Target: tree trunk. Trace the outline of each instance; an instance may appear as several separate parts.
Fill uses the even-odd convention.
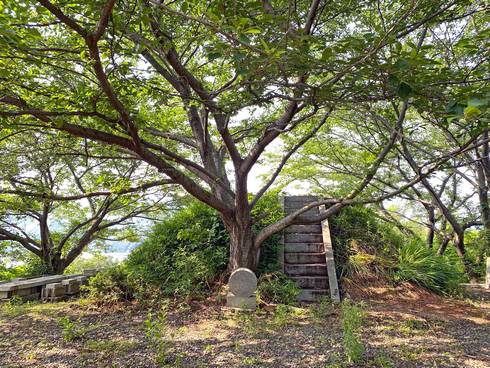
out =
[[[55,274],[63,274],[67,266],[64,261],[65,260],[60,259],[56,259],[53,263],[53,269]]]
[[[235,204],[233,213],[221,213],[222,219],[230,235],[230,255],[228,267],[228,271],[231,272],[238,268],[242,267],[247,268],[255,272],[257,270],[259,259],[259,250],[254,243],[254,235],[252,226],[253,222],[250,205],[248,197],[247,182],[248,172],[240,170],[235,171]]]
[[[488,187],[484,175],[483,169],[480,166],[478,172],[477,170],[478,183],[479,203],[482,223],[483,225],[483,238],[484,244],[479,251],[477,255],[477,262],[483,262],[484,257],[485,253],[490,254],[490,210],[488,194]]]
[[[473,270],[473,268],[469,259],[467,258],[465,249],[464,238],[464,231],[460,233],[455,233],[455,238],[454,243],[456,251],[456,252],[461,259],[465,272],[468,276],[469,277],[471,282],[475,282],[477,280],[477,276]]]
[[[428,216],[428,229],[426,241],[427,248],[432,249],[433,247],[435,232],[435,221],[436,223],[435,216],[435,211],[434,207],[430,206],[428,208],[427,206]]]
[[[259,258],[259,251],[254,248],[253,235],[251,227],[247,229],[241,229],[237,228],[230,232],[230,258],[228,268],[230,272],[240,267],[248,268],[255,272],[257,269]]]
[[[437,253],[438,255],[442,256],[447,248],[447,246],[449,242],[453,237],[453,234],[446,234],[442,239],[439,246]]]
[[[43,256],[41,260],[44,266],[44,273],[49,274],[47,275],[63,274],[63,273],[67,266],[63,259],[58,255],[46,254],[47,255]]]
[[[252,228],[252,223],[251,219],[244,221],[240,221],[229,219],[223,219],[230,235],[230,255],[228,267],[229,273],[236,269],[242,267],[248,268],[255,272],[257,268],[259,260],[259,250],[255,249],[254,244],[254,236]]]

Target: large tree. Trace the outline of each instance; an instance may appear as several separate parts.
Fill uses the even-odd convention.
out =
[[[18,1],[8,0],[0,18],[1,73],[0,100],[4,124],[12,124],[18,129],[33,125],[116,146],[154,167],[164,176],[174,181],[190,194],[219,211],[230,234],[230,270],[239,266],[256,268],[260,246],[266,238],[293,223],[304,223],[303,212],[325,202],[331,205],[322,218],[327,217],[353,201],[369,184],[397,140],[401,124],[413,104],[429,104],[436,95],[436,104],[445,105],[448,83],[458,77],[446,62],[436,67],[432,60],[441,58],[445,48],[426,36],[479,16],[485,7],[477,1],[353,1],[325,2],[317,0],[301,1],[160,1],[156,0],[58,1]],[[254,235],[251,211],[301,145],[313,137],[340,107],[387,100],[396,106],[397,113],[385,127],[386,132],[372,160],[350,192],[339,198],[312,203]],[[295,143],[283,145],[283,158],[261,189],[251,197],[248,188],[251,172],[267,151],[276,150],[282,145],[272,143],[292,134],[300,135]],[[452,40],[452,45],[469,35],[463,32]],[[415,182],[428,172],[414,176]],[[426,89],[424,83],[430,80],[432,84]]]

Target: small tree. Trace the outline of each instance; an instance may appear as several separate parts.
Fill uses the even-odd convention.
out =
[[[163,204],[166,192],[161,186],[169,182],[150,180],[154,174],[147,169],[143,169],[139,161],[123,159],[104,158],[104,152],[92,148],[77,139],[61,140],[37,133],[28,135],[24,134],[19,139],[0,142],[0,152],[3,159],[0,166],[0,241],[9,243],[13,246],[20,246],[40,258],[46,273],[61,273],[91,244],[102,246],[112,241],[136,240],[137,219],[149,216]],[[79,149],[84,149],[85,156],[80,156]]]

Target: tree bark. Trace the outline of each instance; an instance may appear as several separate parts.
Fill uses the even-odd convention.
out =
[[[481,221],[483,225],[483,234],[484,246],[480,250],[477,256],[477,262],[483,261],[484,255],[486,251],[490,255],[490,210],[488,194],[488,188],[483,161],[477,165],[477,169],[476,171],[478,190],[480,212],[481,214]]]
[[[65,260],[55,256],[52,263],[52,269],[54,274],[63,274],[65,270],[68,265],[65,261]]]
[[[447,248],[448,244],[453,237],[453,234],[446,234],[442,239],[439,246],[437,253],[438,255],[442,256]]]
[[[478,278],[472,267],[471,262],[467,257],[465,247],[464,231],[455,233],[454,244],[456,252],[461,259],[465,272],[469,277],[471,282],[476,282]]]
[[[45,253],[41,258],[42,263],[44,267],[44,273],[49,275],[62,274],[66,267],[64,260],[57,254],[53,254],[51,249],[49,249],[49,252]]]
[[[248,268],[255,272],[257,268],[259,260],[259,250],[254,247],[254,236],[252,228],[252,222],[250,218],[250,221],[240,222],[236,221],[226,222],[230,237],[230,255],[228,267],[229,273],[236,269],[242,267]]]
[[[426,208],[428,212],[428,225],[427,223],[428,230],[427,234],[426,241],[427,248],[431,249],[433,248],[435,233],[435,225],[436,221],[435,214],[435,208],[431,206],[427,206]]]

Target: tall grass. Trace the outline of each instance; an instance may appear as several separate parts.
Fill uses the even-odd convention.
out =
[[[451,293],[457,290],[459,283],[462,282],[464,276],[459,268],[449,259],[443,256],[439,256],[432,250],[425,247],[417,241],[412,241],[399,249],[398,254],[398,263],[394,275],[395,282],[409,281],[438,293]]]

